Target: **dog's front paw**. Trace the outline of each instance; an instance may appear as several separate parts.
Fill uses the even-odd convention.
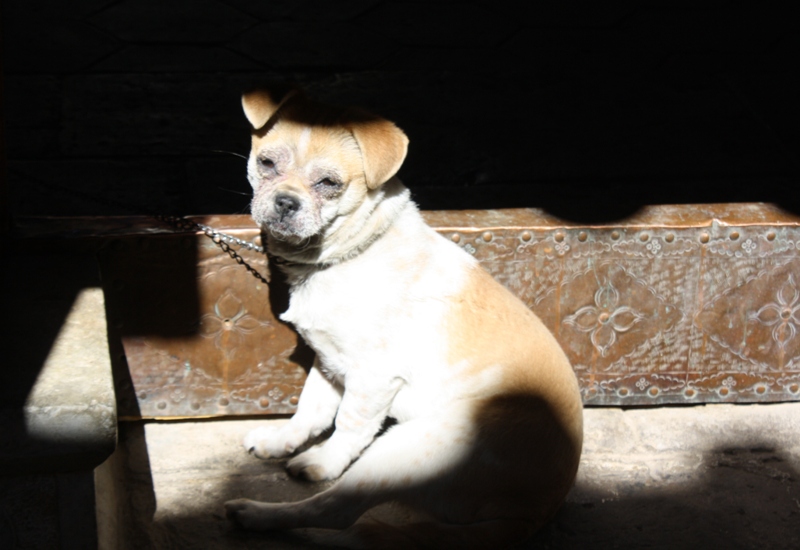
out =
[[[292,475],[314,481],[332,480],[340,477],[350,463],[350,458],[346,453],[338,452],[323,445],[322,446],[314,447],[306,451],[292,459],[287,463],[287,468]]]
[[[279,458],[287,456],[291,454],[308,439],[308,435],[295,430],[289,423],[279,427],[262,427],[251,430],[245,437],[243,442],[244,448],[256,456],[263,459],[270,458]]]

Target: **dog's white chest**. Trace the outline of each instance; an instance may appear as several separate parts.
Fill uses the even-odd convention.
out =
[[[385,299],[377,289],[371,288],[367,277],[344,278],[340,277],[330,277],[327,272],[316,276],[311,280],[293,289],[289,309],[280,316],[282,320],[292,323],[311,347],[315,350],[328,374],[336,378],[343,377],[354,365],[364,362],[364,358],[375,353],[376,341],[380,340],[380,312],[385,311]]]
[[[446,350],[444,333],[448,302],[447,297],[460,289],[465,270],[473,260],[426,228],[410,252],[397,255],[410,244],[406,238],[377,243],[359,257],[315,274],[293,288],[289,308],[280,318],[292,323],[318,355],[324,368],[336,377],[342,377],[354,368],[393,370],[401,377],[411,376],[418,365],[427,365],[427,373],[435,372]],[[429,260],[424,262],[414,262],[421,255]],[[424,246],[420,252],[420,240]]]

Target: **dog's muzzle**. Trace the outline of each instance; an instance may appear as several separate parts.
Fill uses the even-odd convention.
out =
[[[285,194],[278,194],[275,199],[274,206],[275,210],[279,217],[280,221],[292,218],[299,211],[301,204],[297,198],[291,195]]]

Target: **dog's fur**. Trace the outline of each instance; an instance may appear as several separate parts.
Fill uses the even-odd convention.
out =
[[[406,155],[408,138],[392,123],[357,110],[336,108],[311,101],[299,91],[284,95],[259,90],[243,96],[244,111],[254,130],[247,174],[254,191],[251,214],[267,235],[269,252],[282,259],[291,288],[290,307],[280,318],[293,324],[317,354],[293,418],[280,428],[259,428],[246,435],[245,447],[259,457],[285,457],[334,424],[330,438],[288,460],[289,472],[313,480],[341,479],[327,491],[297,503],[261,503],[242,499],[226,503],[228,517],[244,528],[259,530],[307,527],[347,529],[369,508],[391,499],[419,508],[434,518],[430,523],[393,531],[383,540],[387,526],[352,528],[336,541],[358,546],[383,546],[395,539],[399,547],[420,546],[496,547],[526,538],[554,514],[573,482],[582,446],[582,405],[575,376],[558,343],[533,313],[480,267],[474,258],[427,226],[396,174]],[[376,438],[387,416],[398,423]]]

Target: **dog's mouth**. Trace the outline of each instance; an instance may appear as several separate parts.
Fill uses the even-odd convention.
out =
[[[262,229],[271,236],[280,241],[298,245],[312,237],[314,235],[306,235],[296,227],[292,223],[275,219],[264,222],[259,224]]]
[[[321,238],[319,234],[305,235],[300,233],[291,225],[278,220],[271,223],[262,223],[260,226],[268,240],[268,248],[271,254],[281,257],[285,260],[307,263],[314,263],[320,252]]]
[[[275,244],[280,243],[281,248],[290,248],[298,251],[305,250],[313,246],[318,241],[320,226],[318,222],[308,206],[295,198],[290,200],[283,196],[279,195],[268,199],[258,197],[254,198],[251,209],[253,219]]]
[[[264,231],[273,236],[282,240],[289,240],[293,238],[302,239],[309,237],[304,229],[305,224],[298,220],[293,216],[282,216],[277,213],[271,212],[266,215],[260,215],[257,210],[253,210],[253,218]]]

